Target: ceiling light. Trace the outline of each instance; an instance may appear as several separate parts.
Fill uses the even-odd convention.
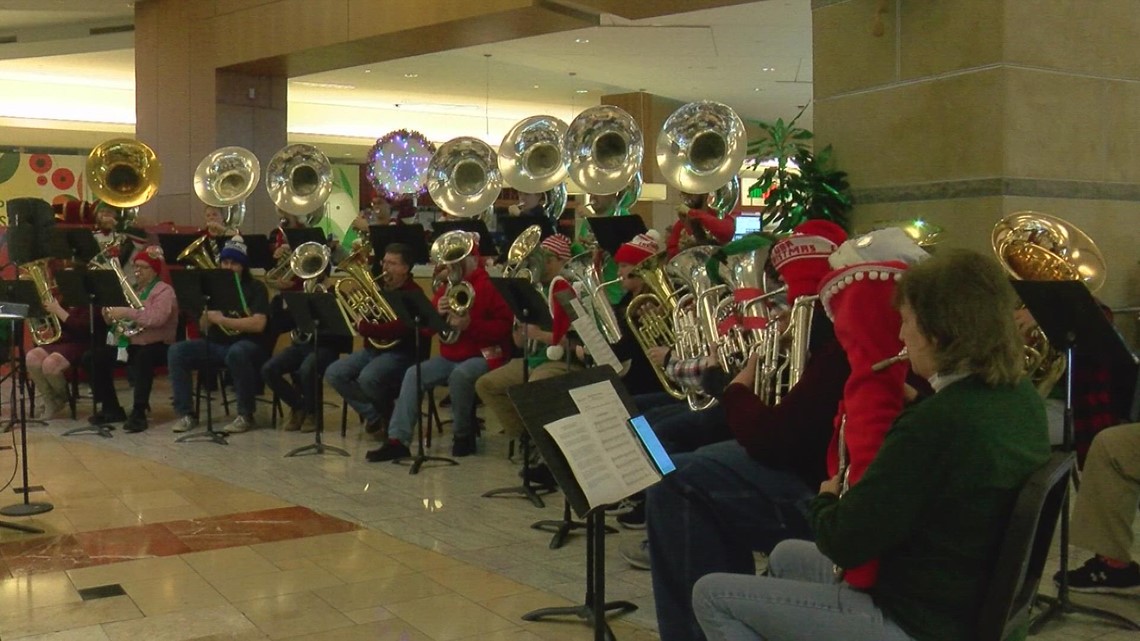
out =
[[[580,89],[576,90],[576,93],[580,94],[584,94],[588,93],[588,90],[584,89]]]
[[[754,90],[755,92],[759,92],[763,90],[762,89],[761,87],[755,87]]]
[[[370,69],[366,69],[362,71],[364,72],[362,73],[368,74],[372,72],[372,70]]]
[[[580,44],[587,44],[591,41],[590,40],[586,38],[577,38],[576,40],[575,38],[575,43]]]
[[[416,73],[405,73],[403,77],[411,79],[414,78],[418,78],[418,74]]]
[[[761,71],[766,72],[771,72],[775,70],[774,67],[763,67],[762,66]]]
[[[356,88],[355,85],[336,83],[302,81],[290,81],[292,85],[297,86],[310,87],[315,88],[336,89],[351,90]]]

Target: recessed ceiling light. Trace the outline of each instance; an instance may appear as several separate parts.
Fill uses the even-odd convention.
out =
[[[576,40],[575,38],[575,43],[580,44],[587,44],[591,41],[587,38],[577,38]]]
[[[755,90],[753,91],[758,92],[762,91],[762,89],[761,87],[757,87],[753,89]]]
[[[774,67],[763,67],[762,66],[761,71],[766,72],[771,72],[775,70]]]
[[[416,73],[407,73],[403,74],[405,78],[410,78],[408,79],[414,78],[418,78],[418,74]]]
[[[534,85],[533,86],[534,89],[538,89],[539,87],[540,86],[536,84]]]
[[[580,89],[576,90],[576,93],[581,94],[589,93],[588,92],[588,90],[584,89]]]
[[[362,71],[364,72],[362,73],[368,74],[372,72],[372,70],[370,69],[366,69]]]

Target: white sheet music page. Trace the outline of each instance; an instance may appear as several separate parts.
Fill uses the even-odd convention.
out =
[[[599,365],[609,365],[615,373],[622,374],[624,369],[612,348],[602,335],[594,319],[584,308],[577,298],[570,299],[570,304],[574,319],[571,324],[593,359]]]

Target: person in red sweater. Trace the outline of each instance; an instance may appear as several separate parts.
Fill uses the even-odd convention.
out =
[[[666,245],[668,258],[673,258],[678,252],[693,246],[710,244],[723,245],[732,240],[735,229],[735,217],[739,214],[738,209],[730,212],[722,218],[709,206],[709,194],[692,194],[681,192],[682,201],[677,207],[678,219],[671,228]]]
[[[477,240],[474,251],[450,269],[462,269],[464,281],[470,284],[474,293],[470,308],[462,316],[450,310],[444,297],[449,284],[441,285],[434,294],[433,303],[459,337],[452,342],[440,342],[440,356],[427,359],[419,365],[423,390],[447,384],[451,398],[454,430],[452,456],[461,457],[475,454],[474,413],[476,397],[475,384],[479,377],[505,362],[509,358],[513,318],[512,311],[493,285],[479,257]],[[372,462],[393,460],[410,455],[409,445],[413,437],[413,427],[420,409],[420,390],[416,390],[417,374],[414,366],[406,370],[389,428],[389,440],[380,448],[368,453],[367,458]]]

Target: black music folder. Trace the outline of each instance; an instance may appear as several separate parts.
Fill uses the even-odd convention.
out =
[[[550,331],[552,327],[552,319],[547,301],[542,296],[529,280],[522,278],[510,278],[490,277],[492,283],[511,309],[517,319],[530,325],[534,325],[546,331]]]
[[[621,245],[631,240],[639,234],[648,231],[645,223],[640,216],[631,214],[619,216],[600,216],[588,217],[586,220],[600,247],[612,256],[617,252]]]
[[[542,239],[555,234],[554,223],[548,217],[532,214],[504,217],[499,219],[498,224],[503,236],[504,246],[509,248],[515,239],[524,231],[532,225],[539,225],[542,231],[541,235]]]
[[[583,519],[591,511],[615,503],[654,484],[673,469],[673,464],[643,417],[637,416],[636,405],[616,374],[610,368],[593,367],[557,377],[528,383],[510,388],[508,394],[523,420],[527,430],[576,514]]]
[[[426,264],[429,260],[429,253],[423,226],[417,223],[411,224],[370,225],[368,237],[373,248],[373,262],[375,266],[383,257],[386,246],[391,243],[402,243],[411,247],[414,257],[414,264]]]

